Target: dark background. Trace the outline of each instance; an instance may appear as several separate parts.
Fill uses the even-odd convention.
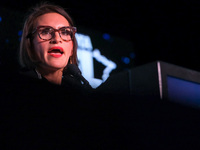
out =
[[[199,50],[200,46],[199,41],[200,14],[199,9],[200,0],[138,0],[134,1],[122,0],[115,0],[117,1],[109,0],[86,1],[78,0],[69,1],[63,0],[58,0],[56,1],[48,1],[54,4],[60,5],[65,8],[75,21],[76,26],[80,26],[105,33],[109,33],[111,35],[122,38],[131,42],[133,46],[134,58],[128,64],[124,64],[121,61],[121,67],[130,68],[157,60],[161,60],[170,63],[178,65],[195,70],[200,71],[200,67]],[[27,1],[16,1],[6,0],[1,5],[1,7],[12,11],[11,17],[15,18],[15,15],[20,14],[21,19],[23,19],[30,7],[34,6],[41,1],[37,0]],[[16,32],[22,28],[23,22],[18,23],[14,19],[10,20],[11,29],[9,26],[8,32]],[[7,39],[7,47],[3,49],[0,56],[3,61],[5,54],[7,57],[9,49],[17,47],[16,45],[12,45]],[[117,53],[123,56],[130,57],[130,49],[127,53],[125,48],[115,53]],[[5,46],[6,35],[3,35]],[[113,52],[109,55],[116,56]],[[9,61],[8,57],[5,61]]]
[[[38,143],[50,147],[57,145],[68,147],[72,145],[76,147],[88,145],[94,149],[100,148],[119,149],[119,145],[125,149],[132,147],[140,149],[142,148],[177,149],[197,147],[199,142],[199,111],[175,105],[161,101],[158,103],[147,102],[135,103],[132,99],[130,100],[120,97],[109,101],[107,96],[102,102],[101,97],[97,97],[97,100],[89,102],[81,100],[77,102],[73,100],[74,105],[60,103],[61,99],[56,97],[56,102],[55,104],[54,93],[66,93],[59,90],[48,91],[51,87],[47,88],[43,86],[32,86],[32,84],[26,84],[32,88],[17,88],[11,84],[7,90],[6,101],[11,97],[15,98],[16,94],[21,96],[27,103],[21,103],[18,98],[14,103],[7,101],[11,107],[5,107],[1,101],[1,109],[8,113],[2,120],[4,124],[1,132],[4,137],[2,138],[5,145],[12,147],[13,141],[15,145],[19,145],[27,149],[33,149],[39,147]],[[80,26],[112,35],[130,41],[133,45],[133,51],[135,56],[129,64],[120,64],[126,68],[131,68],[157,60],[161,60],[195,70],[200,71],[200,67],[199,50],[200,46],[199,29],[200,25],[199,0],[135,0],[137,1],[115,0],[88,1],[80,0],[58,0],[54,3],[65,7],[75,21],[76,26]],[[23,25],[23,19],[30,8],[40,1],[33,0],[29,1],[15,1],[7,0],[0,4],[0,15],[3,19],[0,22],[0,61],[1,65],[11,66],[9,69],[15,68],[17,58],[12,57],[16,54],[20,36],[20,31]],[[114,53],[112,49],[108,57],[119,55],[129,57],[130,52],[125,49],[122,49]],[[32,101],[27,101],[25,93],[34,100]],[[54,96],[49,96],[52,100],[46,99],[46,93]],[[65,140],[67,138],[66,133],[70,136],[71,141]],[[7,80],[12,79],[14,75],[10,75]],[[32,95],[28,95],[26,91],[32,92]],[[64,94],[66,98],[68,103],[68,94]],[[68,120],[66,122],[62,121],[64,117]],[[7,18],[6,22],[4,25],[4,18]],[[39,95],[43,93],[44,98]],[[16,91],[13,95],[12,91]]]

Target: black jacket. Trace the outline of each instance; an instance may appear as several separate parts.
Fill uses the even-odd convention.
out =
[[[89,93],[93,90],[91,86],[88,84],[83,83],[80,79],[71,74],[68,70],[66,70],[63,72],[63,76],[61,85],[56,85],[52,83],[50,83],[45,77],[39,78],[37,73],[35,70],[23,69],[22,69],[19,74],[20,77],[19,78],[17,82],[23,86],[25,87],[21,87],[26,89],[24,90],[28,90],[27,93],[31,93],[30,92],[29,90],[34,91],[35,95],[38,91],[38,93],[44,93],[41,95],[46,95],[47,97],[52,98],[51,92],[55,94],[57,93],[56,97],[65,97],[74,94],[75,96],[84,94],[84,95]],[[50,96],[47,95],[51,94],[50,95]]]

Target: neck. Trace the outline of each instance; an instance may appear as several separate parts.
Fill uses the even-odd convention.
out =
[[[51,70],[47,70],[43,68],[39,67],[37,68],[36,69],[37,73],[38,72],[45,78],[50,82],[56,84],[61,85],[63,72],[63,69]]]

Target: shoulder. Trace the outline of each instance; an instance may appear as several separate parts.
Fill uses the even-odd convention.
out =
[[[23,68],[19,70],[19,75],[21,75],[26,77],[35,78],[33,79],[38,79],[38,76],[35,70],[33,69]]]

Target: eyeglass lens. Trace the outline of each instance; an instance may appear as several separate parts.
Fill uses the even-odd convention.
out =
[[[39,32],[39,37],[44,40],[48,40],[52,39],[55,35],[55,29],[54,29],[50,27],[43,27],[39,29],[38,34]],[[60,36],[64,41],[68,41],[72,40],[72,38],[73,32],[71,28],[63,27],[64,28],[60,28],[58,31]]]

